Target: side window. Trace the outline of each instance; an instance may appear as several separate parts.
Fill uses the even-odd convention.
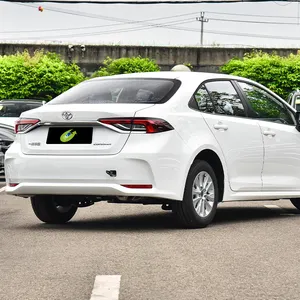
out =
[[[257,87],[243,82],[239,82],[240,87],[241,87],[245,94],[249,104],[256,117],[263,120],[273,122],[294,125],[294,122],[290,112],[286,108],[283,103],[274,97],[266,91]]]
[[[205,84],[206,87],[213,101],[215,107],[216,113],[243,117],[246,116],[245,110],[242,102],[235,89],[230,81],[216,81],[214,82],[209,82]]]
[[[201,85],[199,89],[196,92],[194,96],[197,104],[198,109],[202,112],[212,113],[216,112],[215,111],[213,104],[207,91],[204,85]]]

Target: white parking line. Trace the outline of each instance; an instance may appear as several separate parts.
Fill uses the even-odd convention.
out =
[[[119,299],[119,295],[120,285],[121,275],[99,275],[97,276],[96,276],[92,293],[90,300],[117,300]]]
[[[286,211],[287,210],[279,206],[275,205],[264,205],[264,207],[265,207],[272,210],[279,212],[280,212],[280,215],[283,216],[295,216],[298,214],[296,213],[289,213]]]
[[[0,189],[0,193],[5,192],[6,188],[6,186],[5,186],[1,188]]]
[[[269,209],[273,209],[282,210],[282,208],[276,205],[265,205],[263,206]]]

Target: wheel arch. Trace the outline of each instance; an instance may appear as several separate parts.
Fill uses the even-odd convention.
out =
[[[210,164],[211,166],[214,170],[217,178],[219,190],[219,202],[222,202],[223,200],[225,185],[225,179],[226,177],[224,167],[222,162],[218,154],[214,151],[210,149],[206,149],[201,151],[200,151],[196,156],[193,161],[192,164],[197,160],[203,160]]]

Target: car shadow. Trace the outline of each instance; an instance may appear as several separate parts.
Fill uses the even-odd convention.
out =
[[[90,219],[78,220],[74,220],[62,225],[56,225],[39,223],[27,226],[22,226],[21,229],[40,230],[54,230],[77,231],[103,231],[107,232],[112,231],[114,232],[133,231],[137,232],[142,231],[165,231],[177,229],[184,229],[172,212],[161,211],[161,212],[137,214],[131,214]],[[295,209],[283,209],[278,211],[265,208],[266,207],[219,207],[216,215],[212,223],[208,228],[214,228],[220,226],[249,222],[254,223],[263,222],[274,219],[289,219],[300,216],[300,212]]]

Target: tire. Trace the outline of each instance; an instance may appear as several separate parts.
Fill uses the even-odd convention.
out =
[[[32,196],[31,199],[31,204],[34,212],[38,219],[39,219],[43,222],[51,224],[63,224],[69,221],[75,214],[77,210],[77,207],[73,205],[67,206],[59,206],[55,201],[55,196]]]
[[[190,228],[202,228],[211,223],[215,215],[219,198],[219,192],[217,179],[213,168],[205,161],[201,160],[197,160],[192,165],[188,174],[185,187],[183,201],[174,201],[173,208],[179,219],[184,226]],[[207,179],[206,185],[203,190],[206,179]],[[199,201],[196,200],[198,197]]]
[[[291,203],[299,210],[300,210],[300,198],[296,198],[294,199],[290,199]]]

